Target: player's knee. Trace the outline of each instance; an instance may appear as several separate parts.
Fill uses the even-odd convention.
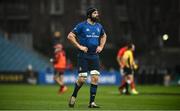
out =
[[[91,83],[94,84],[98,84],[99,76],[97,75],[91,75]]]
[[[85,82],[86,78],[84,77],[79,77],[78,82],[78,83],[83,84]]]
[[[133,76],[132,75],[128,75],[128,80],[132,80],[133,78]]]
[[[79,73],[79,77],[78,82],[82,84],[86,81],[87,77],[87,72],[83,72],[85,73]]]
[[[97,83],[99,79],[100,72],[96,70],[92,70],[91,72],[90,70],[91,77],[91,81],[93,81]]]
[[[94,81],[97,83],[99,80],[99,76],[97,75],[94,76]]]
[[[59,76],[55,75],[53,79],[57,81],[59,78]]]

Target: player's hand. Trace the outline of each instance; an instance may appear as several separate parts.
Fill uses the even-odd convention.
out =
[[[138,65],[136,64],[134,64],[133,67],[136,71],[138,69]]]
[[[96,48],[96,53],[100,53],[101,52],[103,48],[99,46]]]
[[[80,50],[86,53],[87,53],[88,49],[87,47],[81,45],[79,48]]]

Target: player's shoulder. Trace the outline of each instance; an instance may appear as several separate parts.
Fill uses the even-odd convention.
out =
[[[121,47],[120,50],[123,51],[127,50],[127,47]]]
[[[86,27],[86,21],[81,21],[83,22],[78,22],[80,23],[76,24],[75,29],[80,29],[84,27],[85,25]]]
[[[124,53],[127,49],[125,47],[121,47],[120,49],[119,47],[119,52],[122,53],[123,52]]]
[[[102,27],[101,23],[97,22],[96,25],[100,27]]]
[[[128,55],[132,54],[132,51],[131,50],[127,50],[124,52],[128,54]]]
[[[83,22],[80,22],[76,25],[81,26],[86,24],[86,21],[81,21]]]

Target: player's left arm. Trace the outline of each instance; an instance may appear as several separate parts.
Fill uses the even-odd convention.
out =
[[[133,52],[131,52],[130,57],[130,61],[132,67],[134,67],[132,68],[136,70],[138,67],[138,66],[135,62],[133,54]]]
[[[55,52],[53,60],[53,62],[55,65],[58,61],[59,56],[59,52]]]
[[[104,33],[100,38],[100,45],[97,47],[96,52],[96,53],[100,53],[103,49],[106,42],[107,35]]]

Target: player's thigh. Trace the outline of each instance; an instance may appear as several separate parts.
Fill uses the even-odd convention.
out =
[[[128,67],[124,67],[123,70],[124,70],[124,74],[127,76],[128,75],[132,75],[133,74],[133,70],[132,69]]]
[[[79,76],[77,82],[82,85],[84,82],[85,84],[85,82],[87,78],[87,76]]]
[[[121,77],[123,77],[125,75],[124,72],[124,68],[121,68],[119,69]]]
[[[64,70],[62,69],[55,69],[54,72],[54,78],[59,78],[63,76],[64,72]]]
[[[87,59],[82,57],[78,57],[77,63],[78,69],[78,73],[83,73],[88,71],[88,60]]]
[[[88,67],[88,60],[87,59],[82,57],[78,57],[78,62],[77,60],[78,64],[78,83],[82,84],[86,81],[87,77]]]
[[[96,58],[92,58],[88,60],[88,67],[90,71],[93,70],[99,70],[100,68],[100,64],[99,57],[94,57]]]

